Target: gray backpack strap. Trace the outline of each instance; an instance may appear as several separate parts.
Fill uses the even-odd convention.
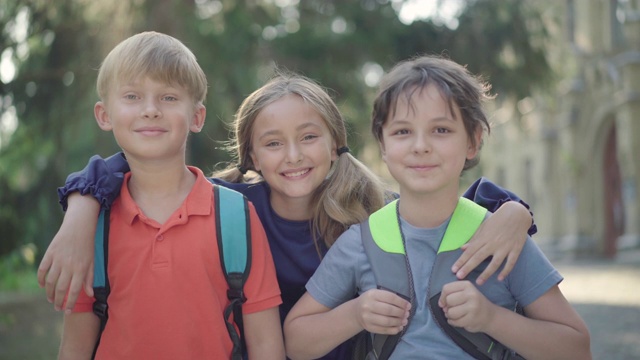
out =
[[[368,219],[361,223],[361,235],[364,248],[367,255],[370,261],[378,289],[383,289],[394,293],[410,301],[408,296],[409,290],[407,271],[405,265],[405,256],[398,254],[393,254],[387,253],[380,249],[375,243],[371,234],[369,226],[369,221]],[[403,333],[403,332],[392,336],[381,334],[366,334],[371,337],[369,346],[371,346],[365,358],[367,360],[385,360],[389,358]]]
[[[443,285],[458,280],[450,269],[462,253],[461,246],[469,241],[484,219],[486,213],[485,209],[467,199],[461,198],[443,237],[431,274],[428,295],[428,306],[434,318],[442,330],[464,351],[478,359],[494,360],[523,359],[520,356],[484,333],[474,333],[449,325],[443,310],[437,305]],[[397,203],[393,202],[372,215],[369,219],[361,223],[361,235],[364,248],[370,262],[378,287],[395,293],[407,299],[414,299],[411,272],[404,249],[405,249],[397,213]],[[393,336],[371,334],[369,349],[364,360],[387,360],[394,350],[403,333]],[[375,228],[376,238],[372,234],[372,228]],[[472,281],[476,280],[472,276],[467,278]]]
[[[452,266],[462,253],[460,246],[469,241],[484,219],[486,213],[485,209],[467,199],[461,198],[447,228],[447,232],[441,243],[430,278],[428,294],[428,306],[434,318],[442,330],[461,348],[476,359],[495,360],[524,359],[485,333],[475,333],[467,331],[463,328],[451,326],[448,322],[443,310],[438,304],[443,285],[459,280],[451,270]],[[477,276],[472,273],[466,280],[475,281]]]
[[[385,252],[379,247],[375,243],[369,227],[369,218],[361,223],[361,235],[364,248],[372,268],[378,289],[382,289],[390,291],[410,301],[411,296],[410,292],[409,279],[407,275],[406,256],[403,254]]]
[[[451,326],[448,322],[443,310],[438,304],[442,288],[447,283],[459,280],[455,276],[450,270],[452,266],[462,253],[461,249],[439,254],[436,259],[429,286],[428,306],[434,318],[442,330],[460,347],[466,352],[477,359],[493,360],[524,359],[517,354],[485,333],[477,332],[475,333],[467,331],[463,328]],[[471,281],[475,281],[475,278],[466,278]]]
[[[409,318],[410,323],[416,308],[415,303],[415,296],[409,260],[406,255],[404,240],[400,226],[400,221],[398,217],[398,202],[396,199],[371,215],[368,219],[361,223],[360,228],[362,242],[374,275],[378,289],[390,291],[410,302],[412,306]],[[368,360],[373,359],[384,360],[388,359],[408,327],[408,324],[400,333],[393,335],[372,334],[371,349],[366,358]],[[375,228],[376,238],[371,234]]]

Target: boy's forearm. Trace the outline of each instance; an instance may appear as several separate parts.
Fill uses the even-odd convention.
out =
[[[62,339],[58,355],[58,360],[91,360],[93,352],[98,336],[100,323],[98,318],[91,312],[75,313],[67,315],[64,318]]]
[[[319,313],[300,316],[292,319],[287,318],[285,325],[285,343],[288,357],[292,359],[312,359],[320,357],[326,354],[347,340],[359,333],[363,329],[357,321],[355,317],[355,300],[351,300],[339,306],[326,312]]]
[[[281,360],[285,358],[285,351],[278,306],[262,311],[243,315],[244,332],[247,349],[250,360],[257,359]]]
[[[510,310],[496,305],[495,317],[490,322],[485,332],[504,345],[514,350],[523,357],[530,360],[541,359],[591,359],[589,340],[588,334],[583,333],[584,330],[574,328],[568,325],[547,320],[531,319]]]

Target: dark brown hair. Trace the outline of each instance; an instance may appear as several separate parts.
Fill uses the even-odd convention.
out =
[[[378,93],[375,99],[373,108],[371,128],[374,136],[379,142],[383,142],[382,129],[389,117],[395,115],[396,107],[399,97],[404,96],[409,106],[413,106],[411,99],[414,93],[431,85],[435,85],[448,104],[452,115],[455,116],[454,105],[459,108],[466,131],[473,145],[478,146],[483,144],[476,144],[474,135],[479,128],[489,131],[490,126],[482,105],[485,100],[493,98],[488,94],[491,86],[479,77],[473,75],[463,66],[451,60],[433,56],[423,56],[398,63],[381,81]],[[465,162],[464,171],[478,164],[478,156]]]

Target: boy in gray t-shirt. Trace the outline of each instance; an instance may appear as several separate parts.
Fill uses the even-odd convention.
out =
[[[392,354],[391,359],[470,358],[439,327],[428,308],[427,300],[428,284],[437,250],[458,200],[459,179],[462,171],[477,165],[483,132],[490,127],[481,106],[489,88],[473,76],[463,67],[449,60],[432,57],[423,57],[398,64],[383,80],[374,105],[372,129],[380,145],[383,159],[400,187],[400,198],[397,210],[415,288],[414,314],[409,324],[410,303],[394,293],[376,288],[376,282],[360,236],[360,225],[351,226],[334,244],[307,285],[307,293],[298,301],[285,320],[285,341],[288,355],[293,358],[316,358],[363,330],[374,333],[394,335],[408,327]],[[557,285],[563,279],[529,237],[513,270],[503,282],[493,276],[483,285],[477,286],[466,280],[452,282],[444,286],[439,302],[450,324],[474,332],[484,332],[527,359],[540,358],[591,358],[589,332],[584,322],[564,297]],[[516,302],[524,307],[525,317],[512,311]]]

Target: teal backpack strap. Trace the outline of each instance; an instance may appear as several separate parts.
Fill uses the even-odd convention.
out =
[[[428,300],[429,308],[434,318],[444,332],[463,350],[475,358],[488,360],[499,359],[522,359],[519,355],[484,333],[470,333],[463,328],[454,327],[449,324],[443,310],[438,304],[443,285],[459,280],[450,269],[462,253],[461,246],[468,242],[484,220],[487,210],[465,198],[460,198],[440,245],[430,278]],[[474,281],[475,277],[468,280]]]
[[[101,335],[106,325],[108,318],[108,308],[107,299],[110,293],[110,287],[107,270],[108,260],[108,251],[109,229],[110,211],[102,209],[99,215],[96,231],[94,238],[94,275],[93,288],[95,300],[93,306],[93,312],[100,320],[100,327],[98,336],[91,359],[95,358]]]
[[[412,277],[408,261],[405,252],[405,246],[397,214],[398,201],[395,200],[371,215],[368,219],[361,223],[361,237],[365,251],[370,261],[378,289],[383,289],[392,292],[413,303],[410,318],[413,314],[415,296]],[[365,359],[388,359],[403,335],[404,331],[392,336],[380,334],[370,334],[371,338],[361,344],[370,348],[368,351],[359,351],[366,354]],[[372,231],[376,236],[372,236]]]
[[[246,300],[243,290],[244,285],[250,272],[251,257],[251,236],[249,210],[246,198],[242,194],[230,189],[214,185],[215,211],[215,226],[222,269],[229,287],[227,294],[230,303],[225,310],[224,315],[227,328],[233,343],[232,360],[241,360],[245,349],[243,335],[242,312],[242,305]],[[100,330],[92,357],[94,358],[100,341],[100,337],[108,319],[108,308],[107,299],[110,293],[110,287],[107,269],[108,259],[109,222],[110,211],[102,209],[99,215],[96,233],[94,239],[94,282],[93,287],[96,300],[93,305],[93,312],[100,318]],[[230,319],[232,313],[238,332]]]
[[[242,318],[242,304],[247,300],[242,289],[250,273],[251,255],[251,235],[249,209],[246,198],[240,193],[214,184],[215,214],[215,223],[220,260],[225,278],[228,284],[227,296],[230,302],[224,312],[224,316],[227,328],[233,344],[232,360],[241,360],[245,349]],[[239,332],[235,330],[234,323],[230,321],[231,313]]]

